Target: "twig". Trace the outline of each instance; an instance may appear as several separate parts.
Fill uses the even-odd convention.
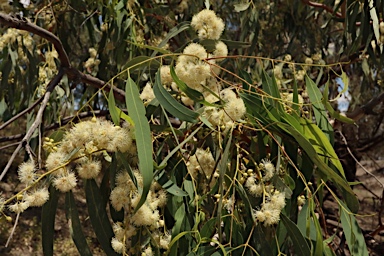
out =
[[[377,176],[368,171],[354,155],[350,149],[347,143],[347,141],[345,137],[341,131],[338,131],[345,145],[347,150],[350,155],[355,161],[366,173],[374,178],[381,186],[384,190],[384,185],[377,177]]]
[[[60,69],[58,74],[51,80],[48,86],[46,93],[44,94],[44,98],[36,116],[35,120],[31,126],[28,130],[26,134],[21,141],[18,146],[13,153],[6,166],[2,172],[0,176],[0,181],[1,181],[9,169],[14,160],[16,156],[24,145],[27,145],[29,140],[42,121],[44,111],[48,103],[51,94],[56,85],[59,83],[64,74],[64,70]]]
[[[86,74],[85,74],[74,68],[70,68],[66,70],[66,73],[69,78],[73,80],[79,80],[83,82],[99,89],[105,89],[109,92],[112,88],[115,98],[119,100],[120,101],[125,101],[125,91],[122,90],[113,85],[113,87],[104,81],[90,75]]]
[[[43,128],[44,131],[48,131],[54,129],[59,128],[76,119],[80,120],[84,118],[92,116],[98,116],[96,117],[108,115],[109,111],[107,110],[94,110],[96,111],[82,112],[75,115],[66,117],[62,119],[58,122],[48,125]],[[22,134],[18,134],[10,136],[0,137],[0,143],[8,141],[12,141],[22,139],[25,135],[25,133],[20,133]],[[7,145],[0,148],[0,150],[19,144],[17,143],[12,143],[14,144]],[[126,113],[127,113],[127,111],[123,109],[122,111]]]
[[[342,13],[338,12],[336,12],[330,7],[324,4],[311,1],[307,0],[302,0],[303,3],[310,6],[318,8],[320,8],[333,15],[340,18],[344,18]]]
[[[16,217],[16,219],[13,227],[9,236],[5,245],[5,247],[9,247],[8,246],[12,238],[19,220],[20,213],[18,213]]]
[[[0,130],[4,129],[6,127],[13,122],[25,114],[31,111],[43,100],[43,97],[42,97],[37,100],[29,107],[19,113],[0,126]]]

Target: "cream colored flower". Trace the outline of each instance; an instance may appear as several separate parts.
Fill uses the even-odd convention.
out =
[[[37,176],[36,172],[35,165],[34,161],[32,159],[27,162],[22,163],[19,167],[18,174],[19,180],[26,185],[30,185],[31,184],[36,180]]]
[[[216,40],[219,39],[224,29],[225,25],[222,19],[217,17],[214,11],[206,9],[205,9],[193,16],[191,23],[191,25],[195,30],[198,34],[198,35],[201,40],[206,39],[212,39]]]

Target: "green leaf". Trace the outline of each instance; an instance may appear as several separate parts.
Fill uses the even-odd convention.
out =
[[[85,181],[85,192],[88,209],[88,213],[94,230],[97,238],[102,248],[107,255],[112,255],[119,256],[113,249],[111,245],[111,241],[114,235],[107,213],[105,205],[102,202],[100,192],[95,180],[91,179]]]
[[[188,108],[184,106],[172,97],[166,89],[162,86],[161,81],[160,72],[158,71],[156,75],[156,77],[153,89],[155,95],[157,99],[160,103],[169,113],[178,118],[181,120],[194,123],[198,121],[195,119],[197,119],[199,115],[197,112],[193,111]]]
[[[202,239],[207,238],[211,238],[213,235],[216,228],[217,220],[216,218],[211,218],[204,224],[200,231],[200,235]]]
[[[246,2],[248,3],[244,3],[234,4],[235,13],[236,12],[240,12],[244,11],[248,9],[250,5],[250,2]]]
[[[329,85],[330,84],[326,83],[323,94],[322,102],[324,106],[325,106],[331,117],[336,119],[340,121],[346,123],[353,124],[355,123],[354,120],[347,117],[334,110],[331,104],[329,103],[328,98],[329,89]],[[343,92],[344,90],[346,88],[343,88]]]
[[[123,165],[125,169],[128,173],[131,179],[136,187],[137,189],[138,187],[137,181],[135,176],[130,165],[126,159],[125,155],[123,153],[119,152],[117,152],[117,155],[119,159]]]
[[[244,81],[242,81],[243,89],[246,90],[254,90],[251,85],[253,84],[253,82],[250,74],[247,72],[243,70],[241,70],[240,69],[239,74],[242,79],[244,79]]]
[[[53,254],[54,232],[55,234],[54,227],[55,219],[58,202],[59,196],[59,192],[51,185],[49,188],[49,199],[42,207],[41,221],[42,229],[42,244],[43,252],[44,256],[50,256],[55,254]]]
[[[116,105],[114,96],[112,88],[111,89],[109,93],[108,102],[108,108],[111,115],[112,120],[115,125],[120,125],[120,112],[118,111],[121,111]]]
[[[280,127],[294,137],[301,147],[311,159],[314,164],[317,165],[319,171],[323,173],[327,177],[332,180],[335,184],[340,186],[346,194],[344,195],[346,198],[347,204],[352,211],[356,213],[359,208],[359,204],[358,200],[353,191],[345,179],[340,176],[325,163],[320,158],[313,146],[300,132],[296,130],[292,127],[286,124],[278,123],[279,128]]]
[[[314,209],[315,211],[315,204],[313,200],[313,198],[309,198],[308,200],[312,218],[310,219],[313,221],[316,233],[316,245],[314,255],[323,255],[323,241],[322,228],[316,215]]]
[[[298,228],[287,216],[282,213],[280,214],[282,222],[287,229],[288,234],[292,241],[294,246],[295,254],[296,255],[306,256],[311,255],[311,252],[309,247],[305,239]]]
[[[326,135],[319,129],[319,127],[312,123],[307,119],[301,118],[300,122],[303,128],[302,134],[309,140],[319,155],[322,155],[328,158],[341,174],[345,178],[345,174],[343,168],[339,159],[333,147],[327,139]]]
[[[122,70],[128,70],[132,73],[134,70],[139,69],[145,67],[149,67],[153,69],[157,69],[160,67],[161,63],[157,60],[152,57],[144,56],[139,56],[134,58],[129,61],[123,66]]]
[[[66,216],[68,223],[71,236],[77,248],[77,249],[81,256],[88,255],[92,255],[92,254],[86,240],[84,233],[83,233],[80,221],[79,216],[75,202],[75,199],[72,191],[70,191],[66,193],[65,207],[66,209]]]
[[[190,22],[185,21],[180,23],[175,27],[170,30],[163,40],[157,47],[161,48],[161,47],[165,46],[170,39],[182,32],[190,28]],[[150,56],[155,56],[157,52],[156,51]]]
[[[142,175],[143,179],[143,189],[140,200],[135,210],[136,211],[140,208],[145,201],[151,185],[153,178],[152,142],[150,127],[147,119],[144,105],[140,98],[140,94],[136,84],[129,76],[126,85],[126,102],[127,108],[132,119],[134,123],[135,131],[135,135],[138,154],[139,164],[139,169]]]
[[[267,96],[265,101],[271,105],[277,108],[282,111],[283,110],[281,104],[281,103],[277,100],[281,98],[280,94],[279,89],[275,80],[274,77],[270,77],[264,69],[262,72],[262,85],[263,89],[266,93],[270,95],[271,96]]]
[[[186,94],[189,98],[196,102],[202,102],[204,101],[204,97],[202,93],[189,87],[188,86],[187,84],[180,80],[174,70],[174,68],[172,64],[170,67],[170,72],[171,76],[174,81],[178,86],[180,90]]]
[[[331,244],[333,240],[336,235],[336,233],[334,234],[325,240],[323,242],[323,251],[325,256],[336,256],[336,255],[334,251],[330,245]]]
[[[369,255],[363,233],[362,232],[353,214],[349,210],[348,208],[342,201],[338,200],[340,207],[339,206],[340,212],[341,222],[346,239],[351,255],[360,256],[367,256]]]
[[[333,129],[327,118],[327,113],[324,106],[322,102],[322,95],[319,89],[315,83],[307,76],[306,77],[306,84],[307,90],[310,100],[312,104],[312,109],[313,109],[318,127],[324,132],[330,142],[333,144]]]
[[[160,166],[166,166],[167,163],[170,158],[179,150],[188,142],[192,139],[195,134],[202,128],[203,124],[201,124],[198,128],[194,129],[194,131],[176,147],[172,149],[172,150],[162,161],[159,165]]]
[[[188,194],[179,187],[171,180],[169,180],[167,176],[165,171],[162,171],[159,175],[154,178],[157,180],[157,181],[167,192],[176,196],[187,196]]]

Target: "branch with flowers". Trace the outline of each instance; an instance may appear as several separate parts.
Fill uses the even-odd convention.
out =
[[[345,122],[354,122],[337,114],[328,101],[328,86],[323,92],[319,90],[312,75],[312,69],[326,67],[318,53],[306,58],[304,63],[295,63],[289,54],[278,60],[252,56],[228,56],[228,42],[221,39],[226,23],[208,8],[194,15],[188,27],[198,37],[192,42],[188,42],[179,54],[169,53],[149,58],[139,57],[106,83],[99,79],[73,68],[59,39],[51,33],[25,20],[0,14],[0,22],[12,27],[25,30],[43,37],[53,44],[57,52],[45,52],[47,70],[41,69],[41,84],[57,72],[54,58],[61,60],[58,72],[40,92],[44,98],[32,125],[23,138],[2,174],[2,179],[22,146],[26,146],[28,160],[19,165],[17,174],[23,188],[8,199],[1,198],[0,209],[3,216],[11,220],[14,213],[18,217],[30,207],[42,206],[43,248],[44,255],[53,255],[54,216],[57,206],[57,198],[64,193],[69,228],[77,232],[70,233],[80,253],[87,255],[92,251],[83,233],[74,201],[73,191],[83,184],[89,217],[100,246],[107,255],[187,255],[192,252],[199,255],[264,255],[285,254],[310,255],[311,251],[322,252],[329,249],[328,245],[333,238],[321,225],[317,214],[321,207],[318,199],[326,188],[339,205],[341,223],[362,244],[357,250],[347,237],[348,246],[362,255],[366,252],[364,239],[358,229],[352,231],[345,225],[357,223],[354,215],[358,210],[358,201],[347,181],[341,164],[332,146],[333,130],[328,119],[333,118]],[[44,142],[38,149],[44,152],[36,157],[28,143],[32,135],[40,125],[51,94],[65,73],[74,82],[81,81],[96,87],[104,97],[109,117],[101,118],[94,112],[91,119],[78,121],[61,134],[45,134]],[[225,61],[241,62],[252,58],[257,61],[258,68],[254,70],[229,69]],[[92,47],[84,67],[91,71],[101,63]],[[166,38],[182,33],[188,28],[180,26],[179,30],[172,31]],[[125,82],[125,90],[119,89],[113,82],[118,79]],[[343,198],[329,188],[328,183],[333,183]],[[157,53],[163,49],[152,47]],[[154,72],[153,63],[158,64]],[[137,71],[139,66],[146,67]]]

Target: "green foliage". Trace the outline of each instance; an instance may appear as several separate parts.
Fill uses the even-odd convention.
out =
[[[340,207],[340,220],[351,255],[368,255],[364,237],[354,216],[359,211],[359,202],[346,179],[342,165],[334,149],[334,131],[329,119],[352,123],[351,119],[341,115],[332,104],[349,87],[346,73],[326,64],[337,58],[337,53],[321,54],[318,49],[329,47],[323,43],[334,39],[341,53],[355,54],[365,42],[364,50],[369,56],[370,70],[365,69],[366,77],[373,69],[381,67],[382,60],[371,46],[371,40],[380,40],[379,9],[354,1],[342,1],[331,15],[302,1],[275,2],[271,1],[232,3],[228,1],[204,1],[225,21],[226,29],[220,38],[211,38],[200,32],[192,18],[203,8],[203,0],[196,5],[186,6],[187,1],[71,1],[67,3],[38,1],[39,12],[33,17],[31,8],[18,7],[40,27],[53,32],[62,43],[72,65],[66,76],[56,87],[45,110],[43,126],[61,121],[62,115],[73,115],[69,126],[50,134],[45,130],[46,143],[38,146],[46,152],[39,162],[45,162],[46,170],[18,194],[27,197],[27,192],[50,184],[49,197],[42,210],[42,239],[44,255],[53,255],[54,226],[59,190],[65,193],[65,209],[71,235],[80,255],[90,255],[92,251],[83,232],[72,188],[60,187],[59,181],[74,174],[83,180],[89,218],[100,245],[107,255],[238,255],[335,255],[334,248],[330,247],[336,234],[330,235],[324,231],[317,216],[322,202],[322,192],[325,186]],[[48,83],[61,68],[61,59],[51,41],[9,29],[16,35],[1,50],[0,117],[6,121],[46,94]],[[330,74],[335,74],[344,82],[344,90],[335,97],[331,92],[337,90]],[[5,204],[28,202],[16,196],[6,200]],[[343,24],[346,29],[331,38],[329,33]],[[205,52],[199,52],[184,52],[191,44]],[[338,17],[338,10],[346,4],[346,16]],[[106,110],[106,121],[96,116],[100,110]],[[89,112],[92,120],[82,120],[81,112]],[[219,42],[224,43],[227,50],[219,52]],[[55,154],[59,155],[53,167],[49,164]],[[28,126],[38,116],[32,111]],[[316,28],[317,16],[322,23],[322,29]],[[361,29],[356,29],[356,22],[361,22]],[[83,73],[70,73],[72,68]],[[369,30],[370,17],[374,28]],[[87,130],[80,130],[87,121]],[[92,171],[83,171],[92,164]]]

